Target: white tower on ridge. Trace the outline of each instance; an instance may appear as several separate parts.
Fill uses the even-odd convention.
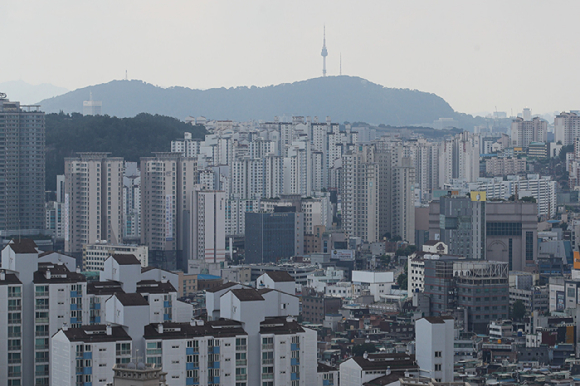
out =
[[[326,75],[326,58],[328,54],[327,51],[325,39],[325,28],[324,26],[323,39],[323,45],[321,55],[323,58],[323,77],[327,76]]]

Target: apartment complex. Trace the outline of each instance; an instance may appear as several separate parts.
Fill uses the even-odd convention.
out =
[[[107,153],[78,153],[78,157],[70,158],[65,158],[65,173],[64,230],[65,252],[74,256],[80,256],[84,244],[90,244],[102,240],[106,240],[112,244],[121,243],[123,238],[123,174],[124,170],[123,159],[118,157],[109,157]]]
[[[528,120],[524,120],[524,118],[516,118],[511,125],[511,147],[521,147],[525,148],[529,147],[532,142],[547,142],[547,134],[548,122],[538,117]]]

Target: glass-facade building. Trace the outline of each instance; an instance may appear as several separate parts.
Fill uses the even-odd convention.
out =
[[[247,212],[245,215],[245,263],[264,263],[275,262],[281,258],[288,258],[295,255],[296,236],[298,231],[296,213],[292,212],[270,213],[251,213]]]

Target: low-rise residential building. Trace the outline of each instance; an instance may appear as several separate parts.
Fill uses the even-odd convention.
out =
[[[148,247],[143,245],[113,245],[104,241],[93,244],[87,244],[83,245],[82,259],[83,259],[83,271],[101,271],[103,268],[105,260],[112,255],[134,255],[139,261],[143,267],[147,267],[149,265],[148,256]]]

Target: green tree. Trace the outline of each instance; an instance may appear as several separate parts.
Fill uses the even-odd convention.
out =
[[[514,320],[520,320],[525,316],[526,312],[526,308],[524,303],[520,300],[516,300],[513,305],[512,308],[512,316]]]
[[[408,274],[407,276],[408,268],[408,266],[406,266],[404,270],[397,278],[397,283],[400,289],[406,289],[407,287]]]
[[[365,352],[369,353],[373,353],[377,351],[377,349],[375,345],[371,343],[362,343],[364,344],[355,345],[352,350],[353,356],[362,356]]]

